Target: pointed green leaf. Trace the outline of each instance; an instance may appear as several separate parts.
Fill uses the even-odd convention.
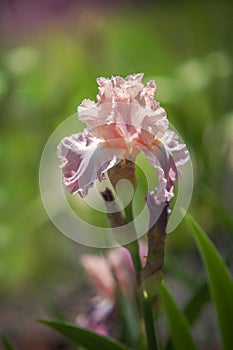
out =
[[[164,283],[162,283],[161,288],[161,295],[163,303],[164,304],[169,321],[172,339],[176,350],[196,350],[196,347],[190,332],[189,326],[184,314],[177,306],[169,291]]]
[[[233,282],[229,272],[227,268],[219,254],[214,246],[208,237],[200,227],[190,215],[186,214],[186,220],[192,229],[193,235],[205,265],[208,276],[210,290],[215,307],[217,312],[220,329],[225,350],[233,350],[233,338],[232,334],[233,316]]]
[[[54,320],[40,320],[38,321],[54,329],[63,335],[76,344],[80,345],[84,347],[89,350],[94,350],[98,349],[105,350],[130,350],[130,348],[119,342],[104,336],[99,335],[86,329],[74,326],[70,324],[61,322]]]
[[[184,313],[190,325],[192,325],[197,319],[203,307],[206,303],[210,301],[209,290],[207,282],[204,281],[203,283],[196,288],[192,296],[186,305],[184,309]],[[225,263],[226,261],[227,266],[229,266],[233,259],[233,249],[231,250],[230,250],[226,257]],[[171,338],[169,338],[166,345],[165,344],[164,350],[169,350],[173,349]]]
[[[5,350],[15,350],[13,348],[5,336],[2,335],[1,337],[4,349]]]
[[[124,341],[126,344],[133,347],[133,349],[138,350],[142,349],[142,344],[143,336],[141,332],[140,321],[140,319],[137,310],[136,300],[127,301],[118,288],[116,292],[117,294],[120,309],[121,321],[123,327]]]
[[[205,282],[199,286],[198,287],[194,292],[191,298],[184,308],[184,313],[186,317],[189,324],[192,325],[194,322],[198,317],[203,307],[209,300],[209,293],[207,285]],[[173,349],[171,336],[169,338],[164,348],[164,350],[169,350]]]

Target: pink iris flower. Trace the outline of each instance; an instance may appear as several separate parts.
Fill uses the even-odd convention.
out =
[[[123,247],[119,247],[108,251],[107,255],[97,255],[85,254],[81,256],[81,263],[87,274],[89,281],[96,291],[96,296],[91,301],[88,309],[86,313],[78,314],[75,321],[77,325],[81,326],[103,335],[109,335],[111,331],[112,323],[118,312],[117,298],[116,293],[117,287],[125,297],[129,299],[135,295],[136,291],[136,279],[134,274],[134,270],[129,251]],[[139,241],[140,253],[140,258],[143,266],[145,267],[147,251],[147,245],[143,241]]]
[[[78,193],[83,197],[87,195],[89,189],[93,184],[95,180],[103,181],[106,172],[125,159],[134,162],[137,156],[141,151],[153,166],[157,168],[158,174],[158,185],[156,193],[156,199],[159,203],[169,201],[173,196],[174,181],[178,178],[177,166],[185,163],[190,158],[185,144],[179,143],[177,134],[169,129],[169,123],[165,111],[155,99],[156,85],[154,81],[149,81],[145,86],[142,82],[143,74],[133,74],[124,78],[117,76],[110,79],[104,78],[98,78],[99,91],[96,102],[89,100],[84,100],[78,108],[78,114],[79,120],[87,124],[86,129],[82,132],[66,137],[60,142],[57,153],[63,173],[64,184],[70,193]]]

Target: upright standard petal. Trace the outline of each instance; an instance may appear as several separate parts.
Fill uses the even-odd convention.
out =
[[[87,129],[90,130],[97,126],[105,125],[109,125],[110,123],[114,122],[114,107],[112,103],[112,102],[99,105],[97,105],[94,101],[88,100],[84,100],[78,108],[77,108],[79,120],[87,124]]]
[[[112,102],[121,102],[134,103],[139,101],[139,97],[145,85],[141,82],[143,75],[142,73],[138,74],[128,75],[125,79],[119,76],[113,77],[111,79],[107,79],[102,77],[97,79],[97,82],[99,86],[99,92],[97,96],[98,103],[100,104]]]

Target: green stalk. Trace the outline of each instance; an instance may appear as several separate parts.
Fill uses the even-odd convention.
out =
[[[108,217],[110,224],[112,228],[125,225],[125,224],[131,226],[132,233],[135,240],[128,244],[124,246],[129,252],[131,256],[135,272],[137,283],[140,288],[138,306],[140,305],[139,312],[141,308],[141,310],[144,321],[146,335],[147,341],[147,350],[157,350],[159,349],[155,330],[153,313],[152,309],[152,300],[153,300],[147,291],[147,288],[142,277],[142,273],[145,270],[142,267],[139,250],[139,243],[137,237],[136,230],[134,226],[134,221],[132,205],[132,200],[125,209],[125,219],[122,214],[122,213],[117,211],[114,215],[108,213]],[[107,188],[102,194],[107,206],[107,202],[112,202],[114,199],[112,192]],[[150,265],[149,267],[149,273],[150,271]]]
[[[144,321],[145,328],[147,340],[147,350],[158,350],[158,344],[154,325],[154,321],[152,304],[152,300],[150,298],[144,285],[142,292],[140,296],[140,305],[142,310],[142,314]],[[139,250],[139,245],[138,240],[136,240],[125,246],[130,252],[135,271],[138,284],[139,282],[139,278],[142,268]],[[133,224],[133,219],[132,200],[125,209],[125,220],[126,224],[132,223],[132,228],[135,234],[137,233]]]
[[[150,350],[158,350],[159,348],[156,333],[154,322],[153,312],[152,303],[146,290],[147,289],[143,289],[142,294],[142,302],[141,300],[145,328],[147,339],[147,349]]]
[[[136,230],[134,226],[133,219],[134,219],[133,214],[133,210],[132,206],[133,202],[132,200],[125,209],[125,224],[130,224],[131,222],[131,226],[134,236],[135,234],[135,241],[132,242],[124,246],[129,250],[131,256],[135,271],[137,280],[138,281],[139,274],[142,268],[142,267],[139,250],[139,245],[136,234]]]
[[[131,257],[133,263],[136,276],[137,281],[138,281],[139,275],[142,267],[141,262],[140,256],[139,253],[139,245],[137,240],[126,245],[125,248],[127,248],[130,253]]]
[[[148,342],[148,350],[156,350],[159,348],[159,344],[157,340],[155,326],[153,320],[153,314],[151,305],[154,297],[159,294],[160,287],[163,277],[164,251],[166,235],[166,229],[168,217],[168,207],[169,203],[166,202],[158,219],[157,222],[151,224],[151,221],[153,218],[156,203],[153,205],[153,197],[148,199],[148,205],[150,212],[150,228],[148,232],[148,252],[147,261],[145,266],[141,272],[140,280],[141,284],[142,304],[146,330]]]

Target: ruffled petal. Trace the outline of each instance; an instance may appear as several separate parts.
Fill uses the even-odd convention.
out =
[[[98,88],[99,92],[97,96],[97,100],[99,104],[104,103],[112,103],[113,93],[114,92],[112,83],[111,79],[103,78],[105,77],[99,77],[101,78],[97,78],[97,83],[99,87]]]
[[[115,106],[115,122],[119,124],[131,125],[135,127],[137,130],[144,129],[151,132],[156,136],[159,130],[161,131],[161,135],[164,133],[168,126],[168,122],[166,118],[166,114],[165,109],[161,108],[155,111],[148,108],[145,108],[138,104],[116,103]]]
[[[158,240],[158,231],[157,232],[154,238],[154,230],[158,230],[159,229],[161,233],[163,227],[165,231],[165,229],[167,224],[168,216],[171,212],[168,207],[169,206],[169,202],[168,201],[162,202],[158,200],[158,197],[155,191],[151,191],[147,194],[146,199],[146,203],[148,207],[150,216],[149,223],[148,243],[149,243],[148,251],[148,255],[152,253],[157,248],[155,243],[156,237]],[[148,263],[147,265],[147,269],[149,267]]]
[[[159,167],[158,167],[157,173],[158,171],[158,184],[156,194],[156,198],[159,203],[165,202],[166,201],[170,201],[173,197],[174,196],[173,189],[174,188],[173,183],[169,186],[169,182],[171,182],[171,178],[170,177],[168,178],[166,177],[163,169]]]
[[[126,77],[125,80],[132,83],[133,82],[141,82],[144,75],[144,73],[137,73],[135,74],[131,74]]]
[[[87,124],[87,128],[89,131],[98,126],[107,125],[112,124],[115,120],[115,111],[114,107],[112,103],[106,103],[99,105],[93,102],[95,101],[91,101],[87,104],[85,99],[79,107],[78,105],[78,116],[79,120]]]
[[[144,87],[144,84],[142,83],[142,79],[144,75],[143,73],[138,73],[140,74],[135,74],[127,76],[125,80],[124,88],[130,96],[130,103],[138,103],[140,95]]]
[[[87,123],[87,129],[98,138],[101,138],[106,141],[115,138],[122,139],[122,143],[126,143],[131,144],[134,140],[139,138],[139,135],[146,131],[152,135],[152,138],[161,138],[168,128],[168,122],[165,110],[161,107],[154,111],[148,108],[145,108],[138,104],[119,102],[111,103],[107,103],[99,105],[94,104],[93,101],[86,101],[78,107],[79,119],[83,122]]]
[[[112,124],[115,124],[115,129],[119,135],[119,138],[125,139],[125,142],[129,144],[129,148],[132,149],[132,143],[134,139],[138,140],[144,131],[151,133],[155,139],[161,138],[168,129],[168,122],[166,113],[159,103],[154,100],[156,92],[156,85],[154,81],[150,81],[145,85],[142,83],[143,73],[129,75],[125,78],[118,76],[113,77],[109,79],[101,77],[96,80],[99,86],[99,92],[97,96],[98,104],[90,100],[84,100],[78,108],[78,113],[79,119],[87,124],[87,129],[97,137],[106,140],[112,139]],[[109,136],[107,131],[109,125]]]
[[[145,85],[141,82],[143,75],[141,72],[140,74],[129,75],[125,79],[119,76],[113,77],[111,79],[101,78],[96,79],[99,86],[99,92],[97,96],[98,103],[100,104],[105,103],[116,102],[139,103],[140,95]]]
[[[173,131],[171,130],[167,130],[161,138],[161,142],[166,145],[166,146],[176,165],[177,166],[182,165],[188,161],[189,157],[189,153],[185,144],[181,143],[179,143],[179,139],[177,134]]]
[[[148,108],[145,109],[145,114],[141,124],[141,128],[150,132],[151,132],[156,139],[161,138],[168,128],[169,123],[167,118],[166,111],[161,107],[160,107],[155,110],[152,110]]]
[[[189,153],[187,149],[185,144],[179,142],[178,135],[174,131],[170,130],[166,130],[163,134],[159,139],[155,139],[153,143],[149,144],[147,147],[140,145],[137,146],[144,154],[148,159],[153,166],[158,169],[158,186],[156,190],[156,198],[158,202],[170,201],[174,194],[173,192],[174,188],[174,181],[178,179],[178,166],[185,164],[189,158]]]
[[[185,163],[190,158],[185,144],[179,143],[178,137],[175,132],[168,130],[169,125],[165,111],[155,99],[156,91],[156,85],[154,81],[149,81],[145,86],[142,82],[143,73],[130,75],[125,78],[116,76],[109,79],[101,77],[97,79],[99,90],[96,103],[90,100],[84,100],[78,108],[79,119],[87,124],[87,131],[65,138],[60,144],[58,150],[58,156],[62,163],[64,182],[68,190],[72,193],[78,192],[81,196],[85,196],[96,179],[102,180],[105,172],[125,157],[133,161],[141,150],[154,167],[158,168],[158,180],[157,199],[162,202],[171,200],[173,194],[174,182],[178,176],[177,166]]]
[[[171,156],[166,149],[161,143],[158,141],[149,147],[139,145],[138,148],[143,152],[146,157],[155,168],[157,168],[158,174],[158,182],[157,189],[155,189],[156,193],[156,198],[158,203],[162,203],[166,201],[170,201],[174,195],[173,191],[174,187],[174,182],[178,176],[178,172],[174,161]]]
[[[94,101],[87,99],[86,99],[82,101],[82,102],[77,108],[79,120],[83,122],[88,123],[92,121],[97,119],[98,115],[97,114],[96,104]]]
[[[142,90],[139,97],[139,102],[142,106],[146,107],[151,108],[151,102],[154,101],[156,92],[156,85],[154,81],[149,81]]]
[[[103,141],[95,137],[86,130],[82,133],[74,134],[69,137],[65,137],[58,146],[57,154],[60,161],[63,174],[64,183],[69,192],[74,193],[72,194],[78,193],[82,196],[86,196],[90,187],[91,187],[96,179],[100,181],[105,178],[104,173],[118,163],[124,156],[125,150],[121,149],[108,147]]]

